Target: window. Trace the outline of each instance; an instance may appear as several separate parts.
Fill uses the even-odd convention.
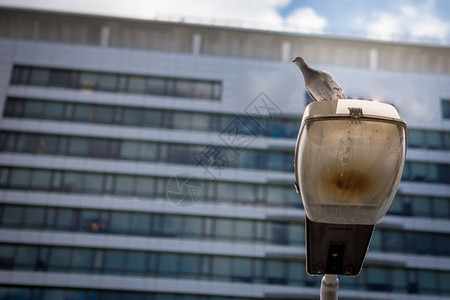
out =
[[[252,263],[251,259],[238,258],[234,258],[236,259],[233,259],[233,279],[234,281],[247,282],[252,282]]]
[[[151,178],[139,177],[136,180],[136,189],[135,187],[136,196],[143,197],[151,197],[154,193],[154,179]]]
[[[125,110],[124,119],[124,123],[125,125],[136,126],[140,126],[142,121],[142,110],[140,109],[131,109],[131,108]]]
[[[24,208],[19,206],[11,206],[9,205],[4,207],[3,211],[2,220],[2,225],[7,226],[16,227],[20,225],[21,224],[24,212]]]
[[[177,255],[164,253],[159,255],[159,273],[165,275],[175,275],[178,271],[178,270],[179,262],[178,264],[179,256]]]
[[[81,88],[84,90],[90,90],[95,89],[97,84],[98,76],[96,73],[90,72],[82,72],[80,78]]]
[[[40,102],[32,101],[26,101],[24,105],[24,117],[29,118],[38,118],[42,116],[43,115],[44,107],[44,103]]]
[[[136,234],[146,234],[150,232],[151,226],[151,219],[150,215],[146,214],[132,214],[131,219],[130,232]]]
[[[141,144],[137,142],[127,141],[123,141],[121,144],[120,156],[123,158],[130,159],[136,159],[138,156],[140,145]]]
[[[130,220],[130,215],[129,213],[117,212],[113,212],[112,214],[111,212],[110,227],[110,231],[113,233],[127,233],[129,230]]]
[[[141,94],[145,92],[146,88],[146,81],[144,77],[138,76],[130,76],[129,78],[128,87],[128,91],[132,93],[136,93]]]
[[[74,137],[70,138],[69,143],[68,153],[72,155],[78,155],[85,156],[88,154],[88,150],[89,146],[87,138],[77,138]]]
[[[443,99],[441,103],[442,103],[442,114],[443,118],[448,119],[450,119],[450,100],[448,99]]]
[[[74,249],[73,252],[71,264],[71,268],[73,269],[75,268],[79,270],[89,270],[89,267],[90,269],[92,263],[93,251],[89,249]]]
[[[215,236],[218,238],[224,238],[228,239],[232,237],[233,237],[234,233],[233,227],[233,223],[231,220],[225,219],[216,219],[215,224]]]
[[[39,189],[46,190],[50,188],[51,171],[41,170],[35,170],[32,172],[31,187],[33,189]]]
[[[49,266],[52,269],[66,269],[70,265],[71,253],[71,249],[67,248],[53,248],[50,253],[51,253],[50,257]]]
[[[15,261],[17,267],[25,269],[33,268],[36,262],[37,256],[37,248],[33,246],[18,246],[16,248]]]
[[[126,272],[130,272],[134,274],[141,274],[145,271],[146,265],[146,256],[144,252],[129,252],[127,255],[126,267],[125,268]]]
[[[241,221],[237,220],[236,222],[235,220],[236,232],[236,238],[243,239],[252,239],[253,235],[253,225],[251,221]]]
[[[50,72],[49,84],[50,86],[59,87],[69,87],[70,81],[70,71],[66,70],[51,69]]]
[[[44,223],[45,209],[40,207],[29,207],[25,210],[24,225],[25,226],[30,227],[35,228],[33,229],[39,228],[44,225]]]
[[[111,91],[115,91],[117,88],[117,77],[116,75],[108,74],[100,74],[98,79],[99,81],[99,89],[102,90]]]
[[[132,176],[116,176],[115,191],[116,194],[121,195],[133,195],[134,189],[134,181]]]
[[[30,77],[30,84],[39,86],[40,85],[44,86],[47,85],[48,81],[49,81],[50,73],[48,69],[37,68],[33,68],[35,69],[32,69]]]
[[[232,262],[230,258],[222,257],[213,257],[212,261],[212,272],[214,276],[221,277],[227,277],[227,278],[231,277],[231,266],[232,266],[231,262]]]
[[[196,237],[201,236],[202,232],[202,219],[198,217],[185,217],[184,220],[183,228],[183,232],[185,236],[194,236]]]
[[[113,113],[113,109],[112,107],[102,106],[96,106],[94,112],[94,116],[93,118],[94,122],[99,123],[103,123],[110,124],[112,123]]]
[[[159,95],[163,95],[165,92],[165,80],[161,78],[150,78],[148,81],[148,93],[153,94]]]
[[[200,256],[196,255],[183,255],[181,258],[180,270],[181,274],[186,275],[195,275],[199,273],[200,269]]]
[[[13,187],[24,188],[28,187],[29,184],[30,174],[29,170],[21,169],[13,169],[11,170],[10,181],[10,186]]]
[[[122,271],[125,265],[125,252],[123,251],[111,250],[107,250],[105,256],[105,270],[115,273],[118,273]]]
[[[270,260],[266,261],[266,273],[267,283],[274,284],[284,284],[286,280],[285,272],[286,264],[281,261]]]

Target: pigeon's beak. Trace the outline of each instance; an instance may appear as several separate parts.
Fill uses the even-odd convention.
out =
[[[295,59],[291,62],[295,62],[296,60]]]

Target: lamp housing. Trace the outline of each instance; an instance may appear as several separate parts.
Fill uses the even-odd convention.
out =
[[[295,151],[295,170],[297,191],[301,196],[307,217],[313,222],[343,224],[374,225],[381,221],[390,206],[400,182],[405,160],[407,131],[406,123],[400,117],[393,105],[365,100],[342,99],[310,103],[306,108],[302,120]]]

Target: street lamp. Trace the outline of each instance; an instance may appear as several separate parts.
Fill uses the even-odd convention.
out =
[[[321,291],[337,289],[337,275],[357,276],[360,272],[375,225],[381,221],[391,204],[401,179],[406,153],[406,124],[399,116],[393,105],[363,100],[344,100],[313,102],[306,107],[298,136],[295,153],[295,171],[297,192],[301,195],[306,215],[306,244],[307,272],[311,275],[327,275],[323,278]]]

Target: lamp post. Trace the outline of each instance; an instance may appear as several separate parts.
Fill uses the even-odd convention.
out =
[[[337,299],[338,275],[357,276],[360,272],[375,225],[384,217],[396,193],[402,174],[406,153],[406,124],[399,116],[395,108],[388,104],[362,100],[343,99],[310,103],[305,109],[296,145],[295,160],[296,190],[301,195],[306,215],[306,272],[311,275],[323,275],[321,290],[321,299]]]

